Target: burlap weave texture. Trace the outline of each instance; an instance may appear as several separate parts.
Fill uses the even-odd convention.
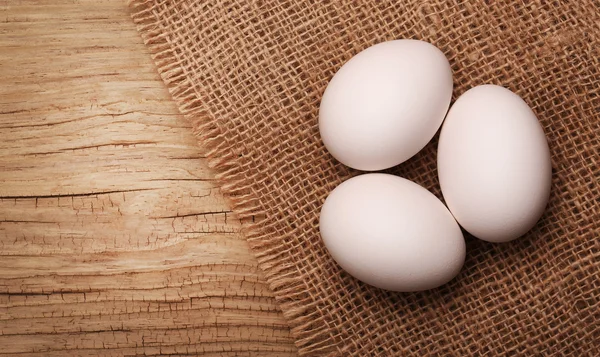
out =
[[[600,356],[600,1],[425,1],[369,2],[142,0],[131,0],[132,15],[182,113],[195,123],[200,140],[239,217],[265,217],[259,224],[248,226],[245,233],[291,325],[301,354],[310,356],[321,355],[363,356],[430,355],[483,356],[511,355]],[[489,244],[467,236],[467,258],[463,271],[453,282],[432,291],[407,294],[386,292],[361,283],[341,271],[326,252],[318,233],[318,213],[327,194],[342,181],[357,173],[334,161],[321,143],[317,127],[319,100],[328,82],[340,66],[358,52],[375,43],[398,38],[414,38],[432,42],[444,52],[452,65],[455,86],[453,99],[475,85],[487,83],[502,85],[521,95],[538,116],[548,138],[553,162],[552,196],[544,217],[528,235],[508,244]],[[441,198],[436,171],[437,136],[419,155],[389,171],[419,183]]]

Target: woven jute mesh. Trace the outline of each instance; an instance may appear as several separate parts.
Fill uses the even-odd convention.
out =
[[[257,220],[244,231],[295,335],[301,355],[385,356],[408,355],[506,356],[519,355],[600,356],[600,3],[596,1],[440,1],[357,2],[194,0],[166,1],[132,0],[132,16],[155,59],[158,69],[183,114],[194,122],[199,140],[240,218]],[[439,289],[417,293],[391,293],[365,285],[340,270],[322,244],[317,227],[320,208],[331,189],[356,173],[334,160],[325,150],[318,133],[318,103],[330,78],[348,59],[372,44],[399,38],[421,39],[433,43],[445,53],[453,69],[455,87],[453,99],[475,85],[489,83],[505,86],[522,96],[538,116],[548,138],[553,164],[552,194],[545,215],[528,235],[508,244],[489,244],[467,236],[467,259],[460,276]],[[436,137],[420,154],[388,172],[416,181],[441,198],[436,171]]]

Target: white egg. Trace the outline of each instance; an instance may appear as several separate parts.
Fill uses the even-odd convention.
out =
[[[406,292],[424,290],[437,287],[449,281],[457,275],[463,265],[465,257],[465,242],[459,226],[442,202],[426,189],[408,180],[388,174],[373,173],[358,176],[345,181],[333,190],[327,198],[322,208],[320,216],[320,229],[322,238],[330,254],[341,267],[353,276],[366,283],[383,289]]]
[[[459,98],[450,110],[441,131],[438,149],[438,173],[444,198],[451,212],[462,227],[478,238],[492,242],[506,242],[517,238],[532,228],[542,215],[548,200],[551,186],[551,159],[546,137],[534,113],[520,97],[509,90],[496,85],[482,85],[470,89]]]
[[[449,107],[453,88],[451,68],[444,54],[434,46],[426,42],[415,40],[395,40],[374,45],[359,53],[342,66],[329,83],[322,97],[319,115],[319,126],[321,137],[328,151],[340,162],[353,168],[370,171],[388,168],[401,163],[413,156],[427,144],[439,128]]]

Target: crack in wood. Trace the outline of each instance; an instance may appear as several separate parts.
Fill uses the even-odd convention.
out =
[[[156,188],[147,188],[145,189],[138,189],[120,190],[102,191],[85,193],[63,194],[40,195],[20,196],[0,196],[0,200],[7,199],[25,199],[56,198],[62,198],[85,197],[95,196],[119,193],[125,193],[147,191],[153,190]]]

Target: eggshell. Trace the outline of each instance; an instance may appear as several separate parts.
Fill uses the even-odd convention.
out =
[[[434,288],[446,283],[456,276],[464,263],[465,255],[465,243],[459,226],[442,202],[426,189],[408,180],[388,174],[373,173],[358,176],[345,181],[333,190],[325,201],[320,214],[320,229],[322,238],[330,254],[341,267],[355,277],[364,282],[383,289],[406,292],[424,290]]]
[[[496,85],[481,85],[468,90],[457,100],[450,110],[441,131],[438,149],[438,174],[444,198],[450,210],[460,225],[476,237],[491,242],[506,242],[517,238],[531,229],[543,213],[549,197],[551,184],[551,157],[546,137],[534,113],[520,97],[509,90]]]
[[[370,171],[388,168],[401,163],[413,156],[427,144],[439,128],[449,107],[453,88],[451,68],[444,54],[434,46],[426,42],[406,39],[379,43],[359,53],[342,66],[329,83],[322,97],[319,114],[319,126],[321,137],[327,149],[336,159],[346,165],[357,169]]]

